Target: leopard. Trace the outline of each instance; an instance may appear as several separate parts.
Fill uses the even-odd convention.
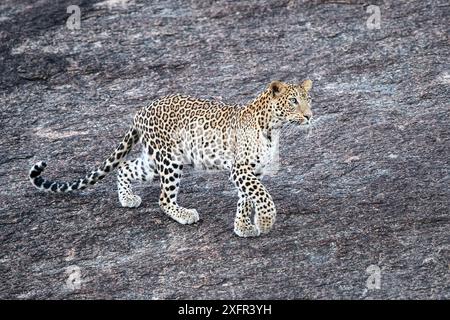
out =
[[[309,126],[312,120],[311,99],[312,80],[308,79],[294,84],[277,80],[271,82],[263,91],[247,104],[227,104],[216,99],[200,99],[180,94],[169,95],[157,99],[137,111],[131,125],[116,148],[102,164],[82,178],[69,182],[62,182],[45,179],[41,175],[47,165],[43,160],[32,166],[29,172],[29,179],[38,190],[56,193],[67,193],[87,188],[102,180],[107,175],[116,169],[118,196],[121,207],[136,208],[141,205],[141,197],[132,192],[132,183],[159,180],[160,189],[159,206],[166,215],[181,224],[193,224],[199,221],[199,214],[196,209],[190,209],[180,206],[177,201],[183,168],[189,166],[203,170],[219,170],[228,171],[230,179],[237,190],[238,198],[236,213],[234,220],[234,233],[240,237],[256,237],[269,232],[272,228],[276,219],[276,208],[272,197],[261,181],[267,170],[274,162],[274,155],[280,139],[280,130],[286,124],[297,126]],[[136,144],[141,144],[142,150],[141,156],[131,160],[128,155]]]

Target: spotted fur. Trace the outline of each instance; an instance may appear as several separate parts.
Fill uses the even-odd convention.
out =
[[[227,105],[220,102],[203,100],[181,95],[174,95],[161,98],[140,110],[135,116],[133,124],[115,150],[98,169],[71,183],[49,181],[40,176],[46,165],[43,161],[31,167],[29,177],[34,186],[41,190],[62,193],[83,189],[98,182],[117,167],[119,201],[123,207],[138,207],[142,199],[132,192],[131,185],[132,181],[148,181],[158,176],[161,190],[159,201],[160,208],[170,217],[182,224],[191,224],[200,220],[196,209],[187,209],[178,205],[177,198],[183,166],[187,164],[204,169],[228,170],[232,181],[238,190],[239,198],[234,226],[235,234],[244,237],[256,236],[270,231],[276,218],[276,211],[272,198],[259,179],[273,161],[274,148],[278,145],[279,131],[284,122],[293,122],[299,124],[308,124],[312,116],[308,93],[312,86],[311,80],[306,80],[299,85],[295,85],[276,81],[246,106]],[[138,141],[142,146],[142,156],[132,161],[125,158]]]

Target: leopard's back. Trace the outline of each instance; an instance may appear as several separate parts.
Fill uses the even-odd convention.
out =
[[[148,106],[139,111],[135,118],[135,126],[142,132],[143,142],[148,144],[152,148],[159,150],[167,150],[179,157],[184,164],[191,164],[198,168],[205,169],[229,169],[234,157],[236,140],[236,130],[241,107],[237,105],[228,105],[220,102],[194,98],[183,95],[173,95],[164,97],[154,101]]]

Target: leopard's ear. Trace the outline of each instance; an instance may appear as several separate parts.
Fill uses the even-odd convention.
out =
[[[270,84],[269,89],[273,97],[279,96],[284,90],[286,86],[283,82],[279,81],[272,81]]]
[[[307,92],[311,90],[313,82],[311,81],[313,80],[308,79],[306,80],[304,80],[300,85],[301,88]]]

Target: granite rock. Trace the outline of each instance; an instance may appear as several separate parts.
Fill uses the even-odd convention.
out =
[[[450,7],[447,1],[244,1],[112,1],[3,0],[0,6],[0,298],[7,299],[217,299],[450,299],[450,171],[450,66],[449,25]],[[95,187],[69,196],[38,193],[27,180],[28,169],[35,161],[44,160],[49,164],[44,176],[64,180],[78,178],[96,166],[111,152],[128,127],[136,110],[162,95],[180,93],[232,103],[247,103],[274,79],[295,82],[308,78],[314,80],[313,95],[314,127],[308,132],[293,129],[282,132],[281,167],[276,176],[263,179],[278,208],[277,222],[271,233],[255,239],[238,239],[231,230],[238,196],[225,172],[187,172],[182,183],[180,203],[201,213],[200,223],[184,227],[164,216],[158,207],[158,183],[135,187],[144,200],[138,209],[125,209],[118,204],[114,174]],[[81,10],[80,29],[69,29],[67,7],[75,2]],[[370,5],[377,5],[380,11],[379,29],[371,28],[370,17],[375,11]],[[369,285],[379,271],[380,287]]]

